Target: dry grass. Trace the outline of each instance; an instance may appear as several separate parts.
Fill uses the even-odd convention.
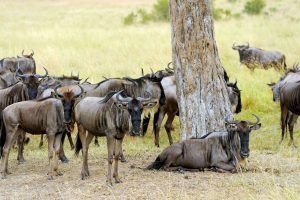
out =
[[[269,13],[259,16],[246,16],[215,22],[216,38],[222,62],[233,81],[236,77],[239,86],[242,90],[243,112],[236,117],[241,119],[250,118],[251,113],[257,113],[262,119],[262,129],[252,133],[248,171],[238,174],[220,174],[211,172],[189,173],[182,174],[176,173],[145,171],[141,169],[148,165],[168,143],[165,131],[161,132],[162,149],[154,148],[153,135],[149,132],[145,138],[125,138],[124,147],[129,163],[120,164],[120,174],[124,183],[107,187],[105,181],[107,166],[105,159],[107,154],[104,140],[102,139],[100,148],[92,147],[90,154],[90,165],[91,177],[85,181],[80,181],[81,157],[75,158],[67,145],[67,154],[72,161],[68,164],[61,164],[60,169],[64,170],[64,176],[51,181],[46,181],[47,161],[47,148],[38,149],[38,137],[32,137],[32,143],[24,149],[27,163],[17,166],[15,150],[11,153],[9,165],[13,174],[5,180],[0,180],[0,199],[100,199],[104,198],[111,199],[258,199],[299,199],[300,187],[300,149],[288,146],[288,138],[280,147],[278,144],[280,133],[278,104],[272,102],[271,92],[266,83],[279,78],[280,74],[272,70],[267,71],[257,70],[252,74],[246,67],[239,67],[238,54],[230,48],[233,42],[243,43],[247,41],[256,46],[268,49],[278,50],[286,54],[288,67],[299,60],[300,45],[299,34],[300,30],[299,15],[300,3],[296,0],[279,1],[268,0],[265,11]],[[140,67],[158,69],[162,68],[171,60],[170,25],[166,23],[154,23],[126,26],[122,25],[122,18],[135,9],[141,7],[149,9],[153,1],[121,0],[108,1],[84,0],[40,1],[33,0],[27,1],[0,1],[0,57],[13,56],[21,53],[22,49],[35,50],[35,56],[38,66],[46,66],[51,74],[67,74],[71,71],[78,72],[84,78],[89,76],[93,82],[99,82],[103,77],[136,76],[140,75]],[[242,12],[244,1],[238,1],[233,4],[225,0],[217,0],[215,6],[229,8],[235,13]],[[295,129],[296,145],[300,145],[299,124]],[[179,137],[178,120],[176,118],[174,136],[177,141]]]

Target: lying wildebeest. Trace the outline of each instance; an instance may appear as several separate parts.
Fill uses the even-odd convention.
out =
[[[291,124],[290,135],[290,144],[294,144],[292,145],[295,146],[294,142],[293,133],[293,126],[295,122],[300,114],[300,98],[299,100],[300,92],[300,80],[296,82],[287,82],[281,87],[280,92],[280,97],[281,117],[281,121],[282,137],[280,143],[282,142],[284,136],[287,123],[288,119]],[[292,114],[291,118],[290,116],[291,119],[289,120],[289,113],[290,111]]]
[[[122,91],[118,92],[112,92],[103,97],[87,97],[80,101],[75,108],[75,119],[78,126],[78,133],[79,135],[76,142],[75,149],[77,155],[82,147],[83,159],[83,164],[81,174],[81,178],[84,179],[89,175],[87,160],[88,148],[89,144],[94,136],[106,136],[108,153],[108,173],[107,180],[110,185],[112,184],[111,168],[114,159],[114,167],[113,176],[117,184],[121,182],[118,175],[118,161],[119,157],[122,152],[122,144],[125,134],[129,132],[132,135],[139,135],[140,131],[141,117],[144,108],[153,108],[158,102],[158,100],[149,98],[135,97],[127,97],[125,98],[121,96]],[[130,131],[130,126],[133,129]],[[86,135],[86,130],[89,133]]]
[[[287,83],[296,82],[300,81],[300,69],[298,65],[294,65],[292,69],[287,70],[285,74],[276,82],[278,83],[271,83],[267,84],[271,87],[273,94],[273,101],[279,101],[280,99],[280,91],[282,86]],[[293,142],[293,132],[294,126],[298,118],[298,115],[292,113],[290,110],[286,116],[285,123],[285,127],[287,124],[289,128],[290,138],[290,144],[294,143]],[[282,131],[281,139],[280,140],[279,144],[281,144],[284,138],[285,131]],[[286,126],[285,129],[286,131]]]
[[[162,79],[161,83],[163,87],[166,98],[166,102],[164,105],[160,106],[158,110],[155,114],[154,117],[153,124],[155,139],[155,145],[159,147],[159,134],[161,125],[163,121],[165,115],[167,114],[168,116],[167,120],[165,124],[165,129],[167,133],[170,145],[171,144],[173,144],[173,139],[171,134],[173,119],[174,121],[175,116],[179,114],[179,111],[177,98],[176,91],[175,76],[169,76]],[[237,82],[233,83],[227,83],[227,89],[229,97],[232,107],[232,111],[233,113],[237,113],[241,112],[242,106],[241,101],[241,97],[239,88],[237,86]],[[146,129],[142,130],[146,132]],[[146,124],[145,127],[147,127]]]
[[[248,42],[247,45],[237,45],[233,44],[232,49],[237,50],[238,50],[240,58],[240,63],[246,65],[249,69],[253,71],[256,68],[268,69],[273,67],[275,70],[279,71],[285,69],[286,69],[285,55],[277,51],[269,51],[258,48],[252,47],[249,46]]]
[[[48,99],[39,101],[34,100],[30,101],[26,101],[15,103],[7,107],[3,111],[3,120],[5,125],[5,129],[2,129],[0,140],[0,155],[2,155],[1,168],[2,178],[5,178],[8,173],[8,158],[10,149],[14,142],[17,136],[25,134],[25,132],[33,134],[48,134],[48,155],[50,167],[48,174],[48,179],[53,179],[53,175],[61,175],[61,173],[57,171],[58,167],[58,156],[60,148],[61,138],[63,132],[65,127],[64,124],[64,115],[63,106],[61,101],[53,98]],[[55,152],[53,156],[53,151]]]
[[[255,123],[248,121],[231,121],[225,120],[227,124],[227,132],[213,132],[206,135],[200,139],[190,139],[176,143],[168,147],[158,156],[154,162],[147,167],[149,169],[153,169],[174,170],[182,168],[185,169],[197,170],[202,170],[205,168],[212,168],[220,172],[237,172],[237,168],[239,161],[249,156],[249,138],[251,130],[256,130],[260,128],[259,118],[255,115],[254,116],[258,119]]]

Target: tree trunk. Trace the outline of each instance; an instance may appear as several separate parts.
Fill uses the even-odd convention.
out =
[[[210,132],[215,131],[225,130],[224,120],[227,114],[231,114],[229,98],[224,80],[224,70],[220,61],[214,36],[214,32],[211,5],[209,0],[170,0],[169,6],[170,8],[172,41],[172,60],[175,67],[175,73],[177,88],[177,92],[180,115],[181,135],[182,140],[190,138],[198,138]]]

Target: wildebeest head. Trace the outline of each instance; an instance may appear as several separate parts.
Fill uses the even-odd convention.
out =
[[[144,108],[151,108],[155,106],[158,102],[158,100],[149,98],[135,97],[137,98],[127,97],[125,98],[121,96],[121,90],[116,96],[116,101],[115,103],[118,108],[129,110],[128,111],[131,117],[132,127],[132,131],[129,133],[133,136],[139,135],[140,133],[141,117]]]
[[[231,105],[231,111],[234,113],[240,113],[242,109],[241,95],[241,91],[237,86],[237,81],[234,82],[236,83],[227,83],[227,90],[229,97],[229,98]]]
[[[279,101],[280,95],[280,94],[279,90],[280,92],[279,88],[278,84],[277,84],[273,82],[269,83],[266,85],[270,86],[273,94],[273,101]]]
[[[72,117],[74,105],[77,98],[81,97],[82,93],[83,95],[84,89],[79,85],[75,85],[65,86],[61,87],[61,85],[57,85],[54,91],[58,98],[60,98],[63,104],[64,110],[64,117],[65,123],[70,124],[72,120]],[[78,87],[80,88],[80,92],[74,89],[77,89],[74,87]]]
[[[33,73],[31,74],[20,74],[19,70],[17,70],[16,75],[16,76],[20,78],[23,83],[27,86],[28,94],[30,100],[37,98],[38,88],[40,84],[40,79],[44,78],[48,76],[48,72],[46,68],[44,68],[45,72],[45,75],[41,75]]]
[[[235,45],[235,42],[232,47],[233,50],[243,51],[249,48],[249,43],[248,43],[245,45]]]
[[[228,119],[225,119],[226,125],[228,132],[234,132],[235,134],[239,134],[240,143],[241,147],[240,151],[240,155],[242,158],[246,158],[249,157],[250,152],[249,147],[249,139],[250,133],[252,130],[256,130],[260,128],[261,126],[260,119],[257,115],[253,114],[253,115],[256,119],[256,122],[252,122],[247,120],[238,121],[240,120],[229,121]]]

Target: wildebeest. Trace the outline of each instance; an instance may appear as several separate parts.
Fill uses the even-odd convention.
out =
[[[53,175],[61,175],[61,173],[57,171],[58,169],[58,157],[60,146],[62,133],[64,130],[64,115],[63,106],[61,101],[53,98],[50,98],[45,100],[39,101],[34,100],[30,101],[26,101],[15,103],[7,107],[3,111],[3,118],[4,124],[5,129],[2,129],[0,140],[0,157],[2,154],[1,168],[2,178],[5,178],[8,173],[8,158],[10,149],[18,135],[24,135],[25,132],[33,134],[48,134],[48,155],[50,167],[48,174],[48,179],[53,179]]]
[[[38,86],[39,88],[40,80],[38,80],[45,77],[48,75],[48,71],[44,68],[45,72],[45,75],[33,74],[19,74],[17,71],[16,76],[18,77],[22,80],[21,81],[7,88],[0,90],[0,129],[3,129],[3,122],[2,117],[1,119],[3,109],[12,104],[17,102],[35,99],[37,94]],[[19,152],[18,157],[18,161],[23,162],[24,161]],[[21,143],[23,142],[18,140],[19,144],[20,145],[24,145]],[[20,147],[18,151],[22,151],[22,147]]]
[[[10,58],[4,58],[0,60],[0,89],[8,87],[18,81],[15,77],[17,70],[22,74],[35,74],[36,72],[36,66],[35,61],[33,58],[34,53],[32,51],[32,53],[28,55],[24,55],[24,49],[22,52],[22,56],[17,56],[17,58],[14,57]]]
[[[249,69],[253,71],[256,68],[268,69],[273,67],[275,70],[279,71],[287,68],[286,67],[285,55],[277,51],[269,51],[258,48],[252,47],[249,46],[248,42],[247,45],[237,45],[233,44],[232,49],[239,51],[240,63],[246,65]]]
[[[251,130],[256,130],[260,128],[259,118],[255,115],[254,116],[258,119],[255,123],[248,121],[230,121],[226,120],[227,132],[214,132],[206,135],[200,139],[190,139],[179,142],[168,147],[156,158],[157,159],[146,168],[151,169],[173,170],[183,168],[183,169],[202,170],[205,168],[212,168],[220,172],[237,172],[237,168],[239,161],[249,156],[249,138]]]
[[[161,82],[166,98],[166,102],[164,105],[160,106],[158,110],[155,114],[154,117],[153,124],[155,139],[155,145],[159,147],[159,134],[161,125],[163,121],[165,115],[167,114],[168,118],[165,124],[165,129],[167,133],[170,145],[171,144],[173,144],[173,139],[171,134],[172,126],[173,121],[176,115],[179,115],[179,111],[177,98],[176,91],[175,76],[167,76],[169,77],[164,77]],[[229,97],[232,107],[232,111],[233,113],[237,113],[241,112],[242,106],[241,101],[241,97],[239,88],[237,86],[237,82],[233,83],[227,83],[227,89]],[[147,129],[142,130],[145,132],[146,130]]]
[[[89,175],[87,160],[88,148],[89,144],[94,136],[106,136],[108,153],[108,173],[107,180],[110,185],[112,184],[111,168],[114,159],[114,167],[113,176],[116,182],[117,183],[121,182],[118,175],[118,160],[122,150],[122,144],[125,134],[129,132],[132,136],[139,135],[140,131],[141,117],[144,108],[152,108],[158,103],[157,99],[137,97],[127,97],[125,98],[121,96],[122,91],[118,92],[112,92],[103,97],[86,97],[77,104],[75,108],[75,119],[78,126],[78,132],[79,136],[76,141],[75,150],[77,155],[82,147],[83,159],[83,164],[81,174],[81,178],[84,179]],[[88,131],[87,137],[86,135],[86,131]],[[130,131],[131,126],[132,130]]]
[[[298,65],[294,65],[292,69],[287,70],[285,74],[275,83],[269,83],[268,85],[271,87],[273,95],[273,101],[279,101],[280,99],[280,91],[282,86],[287,83],[295,82],[300,81],[300,70]],[[290,144],[294,143],[293,142],[293,132],[294,126],[298,118],[298,115],[294,114],[293,113],[289,111],[286,116],[285,122],[284,124],[285,126],[288,125],[289,129],[290,137]],[[281,144],[284,138],[284,136],[286,129],[287,128],[285,127],[285,131],[282,132],[281,138],[279,144]]]
[[[290,128],[290,143],[294,145],[295,146],[294,142],[293,133],[293,125],[297,119],[300,114],[300,98],[299,100],[300,94],[300,80],[296,82],[287,82],[281,87],[280,92],[280,97],[281,117],[281,123],[282,135],[280,143],[282,142],[284,136],[287,123],[287,122],[289,118],[289,111],[293,114],[290,120],[288,121],[292,121],[291,124],[292,124]]]
[[[59,159],[63,162],[68,162],[68,158],[66,157],[63,149],[64,139],[67,134],[70,143],[71,149],[75,148],[72,140],[71,133],[75,122],[74,119],[74,110],[75,102],[80,98],[84,91],[84,89],[79,85],[72,85],[60,87],[60,85],[54,89],[55,93],[60,100],[61,100],[64,108],[64,119],[67,127],[63,133],[62,138],[62,144],[59,156]]]

